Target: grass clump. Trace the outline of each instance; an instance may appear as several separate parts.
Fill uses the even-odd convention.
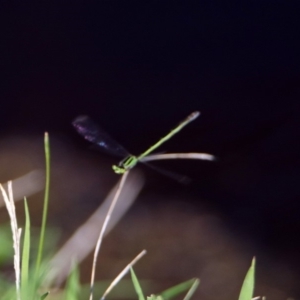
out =
[[[11,231],[13,239],[14,261],[14,283],[0,274],[0,286],[1,300],[9,300],[13,299],[24,300],[62,299],[67,300],[86,299],[87,295],[83,298],[83,290],[85,289],[80,283],[80,277],[78,265],[79,262],[74,261],[70,262],[71,267],[64,290],[58,290],[53,288],[56,279],[61,275],[59,269],[51,270],[51,261],[44,256],[50,184],[50,150],[48,134],[46,132],[44,141],[46,164],[46,180],[44,200],[44,205],[37,254],[33,257],[31,234],[30,213],[26,198],[24,199],[25,215],[25,224],[23,230],[18,227],[14,204],[12,184],[8,183],[8,189],[6,190],[0,185],[1,192],[3,196],[10,217]],[[145,296],[139,280],[136,275],[133,269],[134,264],[146,254],[145,249],[130,262],[109,286],[103,294],[101,300],[106,299],[107,295],[116,287],[121,280],[127,273],[131,273],[131,280],[138,300],[167,300],[183,295],[181,299],[186,300],[190,300],[194,294],[200,283],[200,279],[194,278],[172,287],[156,295]],[[94,296],[94,284],[97,259],[101,246],[104,235],[108,227],[111,215],[124,188],[129,172],[129,170],[123,174],[111,200],[110,205],[101,229],[95,250],[91,276],[89,299],[92,300]],[[242,286],[238,300],[253,300],[255,267],[255,259],[253,259]],[[0,256],[3,251],[2,256],[8,258],[7,252],[8,244],[7,239],[3,239],[0,249]],[[21,244],[21,236],[24,240]],[[62,277],[62,281],[66,278]]]

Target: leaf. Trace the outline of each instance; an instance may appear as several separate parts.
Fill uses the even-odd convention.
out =
[[[133,269],[134,268],[130,268],[131,276],[133,284],[139,300],[145,300],[145,298],[141,287],[137,278]]]
[[[30,218],[28,206],[26,198],[24,198],[25,214],[25,228],[24,233],[23,248],[22,255],[21,282],[22,292],[26,294],[28,291],[28,277],[29,269],[30,249]]]
[[[73,266],[72,271],[68,279],[66,287],[65,298],[67,300],[74,300],[78,299],[79,294],[80,290],[79,272],[78,265],[74,263],[74,268]]]
[[[242,286],[239,297],[239,300],[251,300],[253,297],[255,281],[255,256],[252,261],[251,265],[247,273]]]
[[[199,283],[199,279],[196,279],[194,278],[189,280],[174,286],[166,290],[159,294],[163,297],[162,298],[166,300],[171,299],[184,292],[188,290],[191,290],[192,294],[188,293],[185,299],[190,299],[190,298],[194,292],[194,291],[197,287]],[[194,289],[193,287],[194,285]]]
[[[51,292],[47,292],[41,296],[40,299],[40,300],[44,300],[49,294]]]

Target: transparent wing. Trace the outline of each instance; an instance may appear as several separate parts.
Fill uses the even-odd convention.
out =
[[[102,129],[88,116],[78,116],[72,123],[72,124],[79,134],[85,138],[85,139],[94,144],[100,149],[108,153],[113,155],[125,157],[129,154],[127,150],[114,140]]]
[[[188,177],[184,175],[176,173],[175,172],[166,170],[153,165],[146,162],[141,161],[141,163],[142,163],[161,174],[174,180],[182,184],[187,184],[191,183],[192,180]]]

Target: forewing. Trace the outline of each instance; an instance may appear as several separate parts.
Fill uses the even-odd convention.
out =
[[[100,149],[108,153],[124,157],[128,155],[128,151],[124,149],[121,145],[114,140],[102,129],[88,116],[78,116],[72,123],[72,124],[79,134],[85,138],[85,139],[94,144]]]
[[[188,177],[184,175],[176,173],[172,171],[169,171],[153,165],[149,163],[141,161],[141,162],[149,167],[165,176],[170,178],[182,184],[189,184],[191,181],[192,180]]]

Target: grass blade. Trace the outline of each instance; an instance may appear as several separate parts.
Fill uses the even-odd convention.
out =
[[[41,296],[40,299],[40,300],[44,300],[49,294],[51,292],[47,292]]]
[[[239,297],[239,300],[251,300],[253,297],[255,281],[255,256],[252,261],[251,265],[247,273],[242,286]]]
[[[78,299],[80,290],[79,270],[77,262],[76,264],[73,264],[72,272],[71,273],[68,279],[66,287],[65,298],[63,299],[68,300],[74,300]]]
[[[187,294],[186,295],[183,300],[189,300],[195,292],[198,287],[200,283],[200,281],[197,277],[194,281],[194,282],[190,288]]]
[[[130,268],[131,276],[133,284],[139,300],[145,300],[145,298],[143,292],[136,275],[133,269],[134,268]]]
[[[23,245],[22,258],[21,277],[21,281],[22,293],[24,296],[24,292],[27,296],[28,290],[28,279],[29,269],[30,249],[30,218],[28,206],[26,198],[24,198],[25,216],[25,225],[24,236]]]
[[[197,287],[199,284],[199,279],[196,279],[194,278],[189,280],[172,287],[166,290],[159,294],[163,297],[162,298],[166,300],[171,299],[188,290],[188,294],[185,296],[187,297],[191,289],[194,294],[194,291]],[[193,295],[191,294],[189,297],[190,297]],[[190,298],[185,298],[185,299],[189,299]],[[195,287],[192,286],[196,285],[195,286]]]
[[[137,261],[138,261],[146,254],[146,250],[143,250],[120,272],[118,276],[114,279],[106,290],[101,298],[101,300],[104,300],[106,297],[111,291],[120,281],[129,271]]]
[[[45,186],[44,203],[42,221],[41,231],[40,236],[38,251],[36,265],[35,276],[37,277],[39,272],[42,259],[44,244],[46,225],[47,216],[49,199],[50,177],[50,151],[49,136],[47,132],[46,131],[44,138],[45,159],[46,169],[46,177]]]
[[[93,262],[91,274],[90,287],[90,295],[89,300],[93,300],[93,295],[95,276],[97,260],[97,259],[105,232],[110,219],[111,219],[111,215],[115,208],[117,202],[126,180],[129,173],[129,171],[126,171],[122,176],[115,194],[114,198],[113,198],[110,206],[101,228],[100,232],[95,249],[93,258]]]
[[[20,298],[20,245],[21,229],[18,229],[17,219],[16,214],[13,196],[12,186],[12,182],[10,180],[8,183],[8,194],[5,190],[1,184],[0,183],[0,188],[10,219],[13,243],[14,255],[14,263],[15,275],[16,291],[17,299],[19,300]]]

